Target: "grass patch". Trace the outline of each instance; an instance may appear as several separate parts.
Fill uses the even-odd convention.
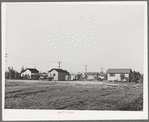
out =
[[[7,84],[5,94],[5,108],[8,109],[44,109],[59,110],[63,109],[70,110],[116,110],[123,111],[121,110],[128,111],[139,111],[143,110],[143,95],[141,91],[140,94],[129,94],[130,89],[126,86],[121,85],[99,84],[79,84],[79,82],[74,85],[74,83],[67,83],[51,82],[27,83],[7,82]],[[27,86],[25,85],[29,85],[28,87],[24,87],[22,86]],[[13,83],[18,84],[18,85],[13,85]],[[19,90],[17,88],[18,86]],[[15,86],[15,90],[14,87]]]

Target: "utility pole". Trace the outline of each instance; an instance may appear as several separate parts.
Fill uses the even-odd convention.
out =
[[[8,54],[6,52],[5,56],[7,59]],[[7,62],[7,60],[4,61]]]
[[[103,72],[103,67],[101,67],[101,72]]]
[[[60,68],[60,64],[63,63],[59,61],[58,63],[59,65],[59,70]]]
[[[87,74],[87,65],[83,65],[85,66],[85,70]]]
[[[5,63],[6,61],[5,66],[5,70],[7,70],[7,60],[8,54],[6,52],[5,57]]]

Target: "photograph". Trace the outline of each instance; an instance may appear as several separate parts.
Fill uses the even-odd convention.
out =
[[[88,2],[82,2],[2,2],[2,42],[3,66],[2,93],[3,120],[75,120],[126,119],[148,119],[148,94],[147,53],[147,1],[113,2],[98,2],[100,1]]]

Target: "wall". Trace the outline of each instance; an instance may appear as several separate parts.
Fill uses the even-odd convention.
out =
[[[56,70],[52,70],[54,71],[48,72],[48,77],[52,77],[55,78],[52,80],[58,80],[58,72]],[[53,77],[54,73],[56,75]]]
[[[26,72],[21,73],[21,77],[27,75],[31,76],[31,71],[29,70],[24,71]]]
[[[115,76],[110,76],[110,74],[108,74],[108,80],[113,80],[111,81],[116,80],[120,81],[121,80],[120,75],[121,74],[115,74]],[[124,73],[125,77],[129,78],[129,74],[125,74]]]
[[[69,80],[77,80],[78,79],[76,74],[71,74],[70,77],[71,75],[71,79]]]
[[[68,81],[69,79],[69,75],[65,75],[65,80]]]
[[[65,81],[65,73],[58,73],[58,80],[61,81]]]

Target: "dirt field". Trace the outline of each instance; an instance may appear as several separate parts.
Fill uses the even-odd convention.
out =
[[[49,81],[17,80],[7,80],[5,83],[5,108],[8,109],[45,109],[58,110],[62,109],[69,110],[121,110],[136,111],[143,110],[143,91],[142,84],[126,83],[114,83],[91,81]]]

